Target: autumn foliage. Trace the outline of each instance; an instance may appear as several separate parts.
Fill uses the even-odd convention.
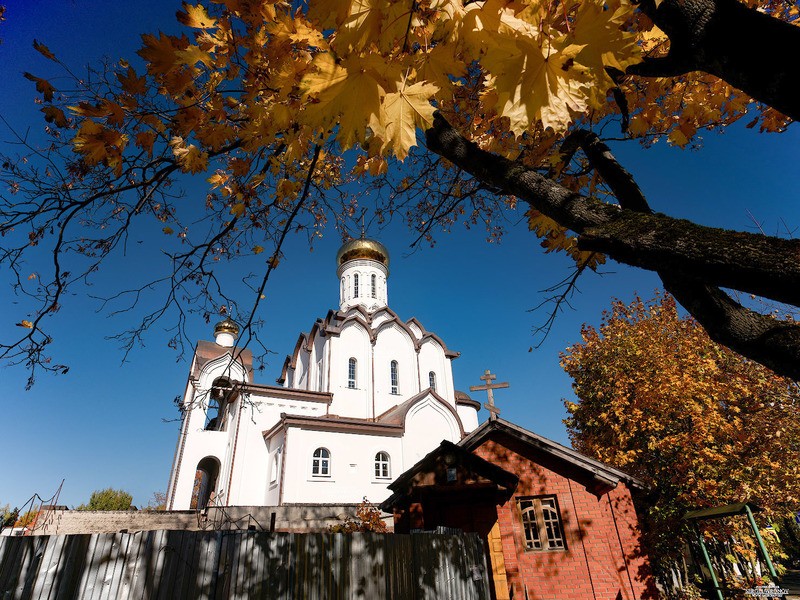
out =
[[[312,242],[330,222],[346,237],[365,207],[378,225],[399,214],[426,239],[436,227],[485,224],[490,240],[502,233],[500,214],[522,203],[529,227],[547,250],[567,252],[579,269],[596,268],[608,255],[627,264],[658,271],[667,286],[719,339],[780,372],[794,374],[800,350],[800,330],[765,331],[774,325],[708,295],[708,290],[683,277],[687,273],[715,289],[731,288],[789,303],[796,302],[796,251],[762,235],[739,244],[708,228],[686,229],[682,222],[652,213],[633,178],[618,165],[601,138],[612,135],[649,145],[662,138],[679,147],[693,144],[698,131],[722,128],[751,112],[750,126],[766,131],[784,131],[790,118],[767,104],[758,105],[725,77],[793,113],[795,94],[777,83],[795,80],[793,59],[777,56],[737,73],[730,55],[740,45],[717,45],[715,35],[725,39],[726,18],[738,32],[755,23],[763,36],[791,46],[796,38],[799,7],[774,0],[751,1],[746,9],[735,0],[691,0],[705,11],[720,11],[719,31],[693,31],[700,19],[683,22],[684,0],[518,0],[414,0],[312,0],[302,4],[259,0],[208,0],[183,4],[172,27],[144,34],[138,56],[103,64],[79,79],[44,42],[33,42],[44,64],[23,75],[36,87],[46,128],[46,150],[26,142],[22,155],[0,157],[0,179],[10,194],[0,199],[0,261],[12,265],[11,286],[35,305],[13,317],[21,339],[0,345],[0,358],[64,372],[66,367],[49,363],[44,319],[58,312],[66,289],[81,285],[110,254],[121,252],[134,221],[163,234],[169,262],[164,276],[109,296],[114,302],[136,304],[144,293],[163,285],[165,304],[146,314],[123,341],[134,348],[142,331],[167,314],[195,311],[208,321],[219,311],[240,321],[249,337],[270,273],[279,265],[286,234],[302,231]],[[264,252],[266,261],[250,307],[240,308],[220,292],[213,263]],[[206,179],[208,194],[185,200],[173,185],[194,175]],[[55,257],[45,273],[23,272],[24,257],[44,251]],[[619,232],[641,231],[650,245],[669,236],[682,242],[644,249]],[[755,322],[743,332],[717,326],[732,320],[719,307]],[[777,69],[776,80],[762,86],[766,67]],[[770,339],[769,347],[751,347],[752,339]],[[676,290],[675,273],[692,289]],[[759,247],[743,257],[730,249]],[[169,343],[177,348],[185,341],[178,332]],[[423,130],[429,152],[419,148]],[[702,246],[691,242],[709,234]]]
[[[578,402],[564,402],[570,415],[566,422],[572,443],[578,450],[639,477],[652,488],[649,507],[644,511],[651,556],[663,565],[676,556],[687,533],[681,518],[687,510],[747,501],[763,507],[762,524],[794,513],[800,504],[800,391],[795,384],[713,342],[693,319],[679,316],[673,297],[661,295],[648,302],[637,297],[630,305],[617,300],[605,315],[599,328],[583,326],[581,342],[570,347],[562,355],[562,366],[573,379]],[[736,532],[737,550],[752,557],[755,550],[744,520],[726,520],[727,533]]]
[[[355,517],[348,516],[342,523],[329,526],[330,533],[347,533],[364,532],[387,533],[388,529],[379,509],[364,497],[362,501],[357,507]]]

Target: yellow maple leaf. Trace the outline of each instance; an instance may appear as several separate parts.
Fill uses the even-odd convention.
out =
[[[35,326],[33,324],[31,321],[27,320],[23,320],[16,324],[16,325],[20,327],[31,329]]]
[[[375,70],[364,68],[364,60],[354,56],[342,66],[336,64],[332,54],[324,53],[317,56],[314,61],[315,70],[304,76],[300,86],[302,93],[317,100],[306,105],[302,119],[312,127],[328,129],[338,121],[339,125],[337,139],[344,150],[349,148],[356,142],[364,142],[367,124],[381,111],[381,99],[386,92],[378,81]]]
[[[207,29],[216,27],[217,21],[208,15],[206,8],[202,5],[193,6],[184,2],[183,5],[184,12],[178,11],[176,14],[177,20],[181,23],[189,27],[201,29]]]
[[[434,109],[430,102],[431,97],[440,89],[436,85],[422,81],[409,86],[404,83],[400,87],[400,91],[386,94],[382,106],[381,119],[385,132],[384,140],[387,147],[391,148],[396,156],[401,160],[406,157],[410,148],[416,144],[416,130],[417,126],[425,128],[432,126]]]
[[[466,66],[462,60],[456,56],[457,48],[454,44],[439,44],[427,52],[414,55],[421,61],[417,66],[418,78],[437,85],[442,90],[448,90],[451,85],[451,77],[460,78],[466,74]]]
[[[245,213],[246,207],[244,203],[238,203],[231,206],[230,213],[236,217],[241,217]]]
[[[622,27],[634,12],[634,6],[626,2],[608,3],[612,6],[599,2],[587,0],[580,3],[580,7],[575,17],[571,37],[573,43],[584,46],[574,59],[587,67],[594,69],[593,75],[604,82],[606,88],[613,86],[613,82],[605,71],[605,67],[613,67],[624,72],[628,66],[640,62],[641,52],[635,34],[624,31]]]
[[[195,45],[189,45],[186,49],[174,51],[175,60],[176,64],[183,64],[194,67],[199,62],[208,67],[213,67],[213,60],[211,54]]]
[[[178,164],[183,172],[196,173],[202,172],[206,170],[208,163],[208,154],[202,151],[193,144],[186,144],[185,140],[179,136],[174,136],[169,143]]]
[[[156,138],[156,134],[151,131],[141,131],[136,134],[134,141],[135,145],[143,150],[147,151],[152,157],[153,146],[155,142]]]
[[[313,22],[319,25],[321,29],[331,29],[341,24],[347,17],[350,11],[351,0],[316,0],[309,3],[308,18]]]
[[[382,0],[353,0],[350,5],[349,14],[337,29],[335,37],[331,44],[336,49],[343,51],[363,48],[370,41],[379,39],[381,31],[382,15],[381,10]]]
[[[254,254],[259,254],[263,252],[264,250],[263,246],[257,245],[253,247],[252,250]]]
[[[94,121],[87,119],[82,122],[78,132],[73,139],[73,144],[75,151],[83,155],[85,161],[90,165],[99,163],[106,159],[108,154],[104,138],[105,128],[100,124]]]
[[[146,90],[146,79],[143,77],[139,77],[134,69],[129,66],[124,74],[122,73],[117,73],[116,76],[124,91],[129,94],[134,95],[144,94]]]
[[[175,54],[176,50],[184,50],[188,45],[188,41],[185,37],[180,39],[169,36],[159,32],[158,38],[148,33],[141,36],[144,46],[136,53],[148,63],[147,68],[148,72],[155,75],[160,75],[167,74],[175,68],[176,62],[176,58]]]
[[[539,120],[545,128],[551,127],[556,132],[564,131],[572,120],[572,112],[583,112],[587,107],[588,96],[587,77],[573,65],[574,56],[581,50],[580,46],[571,45],[561,48],[545,44],[540,47],[538,40],[525,37],[514,40],[505,38],[488,47],[482,63],[495,78],[494,83],[498,98],[498,113],[510,119],[510,128],[517,136],[529,129]]]
[[[174,231],[171,227],[167,226],[165,226],[162,230],[164,234],[169,235],[171,235]]]

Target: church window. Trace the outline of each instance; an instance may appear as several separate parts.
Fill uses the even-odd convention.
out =
[[[318,448],[313,452],[312,465],[312,476],[319,477],[330,477],[330,452],[325,448]]]
[[[390,364],[390,376],[391,394],[399,394],[399,386],[398,365],[397,361],[393,360]]]
[[[518,507],[520,511],[525,539],[524,544],[526,551],[565,550],[565,542],[560,514],[555,496],[545,496],[533,498],[518,499]]]
[[[270,483],[273,484],[277,482],[280,466],[280,460],[282,449],[280,446],[274,454],[272,460],[270,476]]]
[[[354,297],[359,297],[359,275],[355,273],[354,278]]]
[[[436,376],[435,372],[431,371],[429,373],[429,387],[434,391],[436,391]]]
[[[221,377],[214,380],[208,394],[208,404],[204,429],[210,431],[224,431],[226,426],[226,415],[229,402],[231,397],[232,385],[229,379]]]
[[[390,478],[390,458],[387,452],[381,451],[375,455],[375,478]]]
[[[206,457],[198,463],[196,471],[190,504],[190,508],[196,510],[203,510],[209,506],[214,504],[214,495],[216,491],[216,485],[220,467],[219,461],[213,457]]]
[[[357,364],[356,359],[351,357],[348,363],[348,388],[352,389],[356,388]]]
[[[371,296],[373,299],[377,298],[377,281],[376,283],[377,278],[375,274],[371,274]]]

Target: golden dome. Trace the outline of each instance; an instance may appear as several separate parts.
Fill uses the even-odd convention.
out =
[[[231,334],[235,337],[237,337],[239,333],[239,327],[236,322],[229,318],[227,318],[222,321],[216,324],[214,328],[214,334],[215,336],[222,333],[227,333]]]
[[[379,242],[374,240],[363,238],[357,238],[349,241],[342,245],[336,256],[337,268],[346,262],[353,260],[362,259],[373,260],[382,264],[388,269],[389,263],[389,253],[385,246]]]

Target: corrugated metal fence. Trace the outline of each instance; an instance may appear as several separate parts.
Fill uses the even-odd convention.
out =
[[[161,599],[172,600],[261,598],[268,599],[455,599],[482,600],[490,597],[482,542],[477,534],[306,534],[229,531],[151,531],[147,532],[58,536],[0,537],[0,600],[54,599]]]

